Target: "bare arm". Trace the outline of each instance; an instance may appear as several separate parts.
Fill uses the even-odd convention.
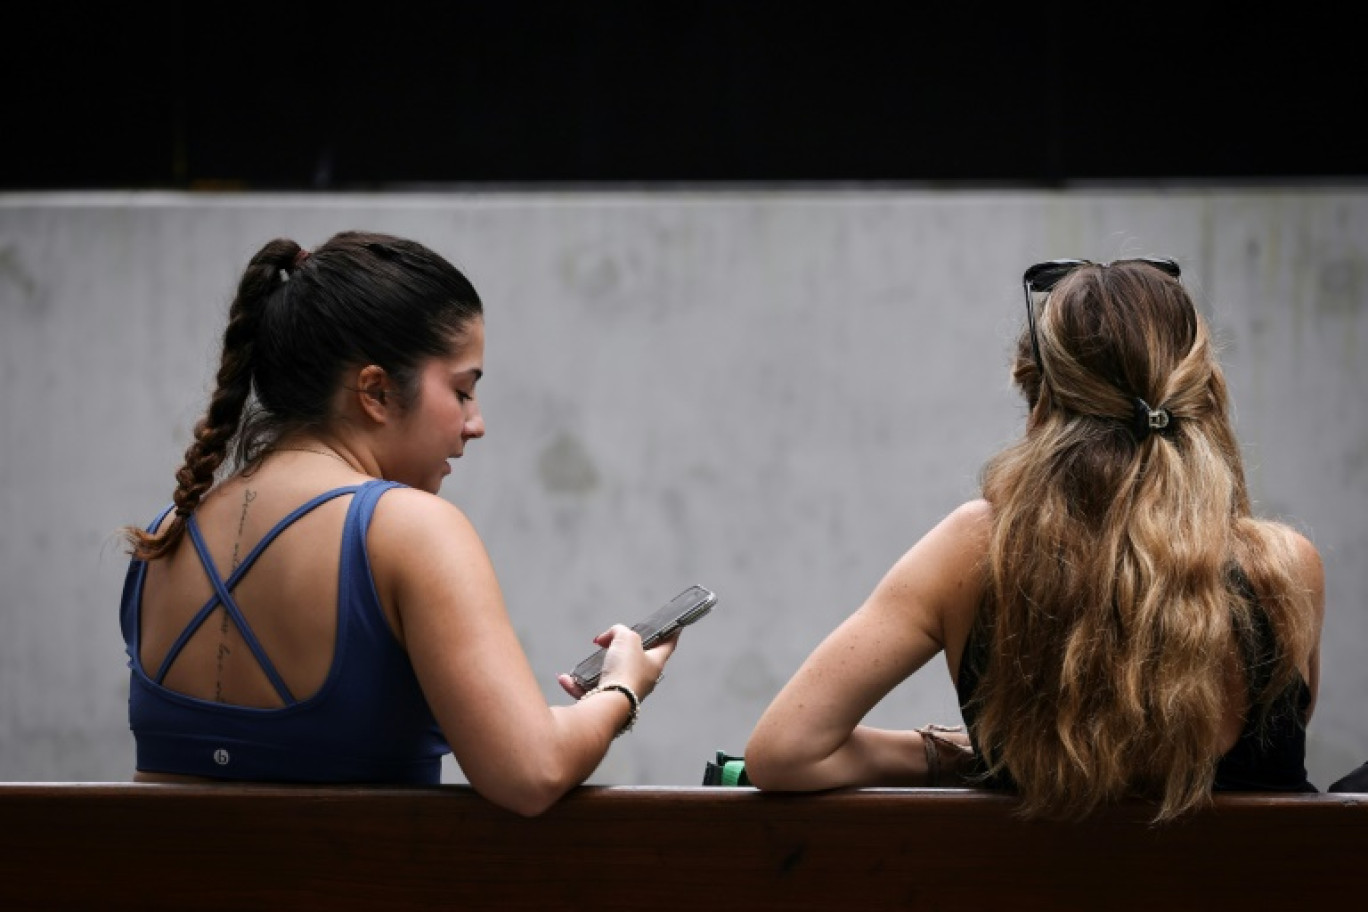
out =
[[[369,541],[380,598],[397,606],[402,638],[424,693],[470,785],[491,801],[528,816],[540,813],[593,772],[627,718],[630,704],[625,695],[612,691],[566,706],[548,706],[506,612],[495,573],[481,540],[463,513],[439,497],[400,488],[387,493],[378,506]],[[610,644],[601,683],[623,683],[643,699],[652,689],[675,645],[671,641],[643,652],[638,635],[624,626],[616,626],[599,640]]]
[[[946,647],[948,635],[962,641],[982,593],[982,561],[986,547],[989,506],[977,500],[958,508],[927,534],[890,569],[864,604],[820,644],[761,716],[745,749],[747,774],[760,789],[814,790],[846,786],[925,785],[927,772],[925,753],[919,732],[876,729],[858,723],[892,689]]]

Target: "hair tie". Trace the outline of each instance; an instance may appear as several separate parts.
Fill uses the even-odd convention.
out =
[[[1173,421],[1171,413],[1165,408],[1151,408],[1147,402],[1139,397],[1135,397],[1133,415],[1132,430],[1137,441],[1143,441],[1155,432],[1164,433]]]
[[[282,284],[289,281],[292,270],[298,270],[302,265],[310,256],[310,251],[301,247],[296,254],[289,269],[282,268],[278,272],[279,277]]]

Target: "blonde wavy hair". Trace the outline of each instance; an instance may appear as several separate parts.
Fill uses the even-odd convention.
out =
[[[977,620],[987,656],[976,697],[975,738],[991,775],[1008,773],[1021,793],[1023,815],[1078,819],[1120,798],[1143,797],[1159,802],[1156,822],[1174,818],[1204,803],[1211,793],[1232,670],[1243,672],[1264,611],[1277,646],[1272,669],[1249,711],[1263,712],[1296,681],[1313,645],[1311,596],[1297,585],[1295,543],[1284,525],[1252,518],[1240,453],[1229,416],[1227,387],[1205,322],[1180,282],[1140,260],[1081,266],[1057,283],[1035,320],[1043,378],[1025,333],[1019,340],[1012,376],[1031,406],[1025,436],[989,461],[983,471],[983,493],[994,509],[985,599]],[[1173,418],[1161,433],[1133,429],[1137,397]]]

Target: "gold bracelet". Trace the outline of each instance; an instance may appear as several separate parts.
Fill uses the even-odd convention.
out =
[[[629,717],[616,734],[614,738],[630,730],[636,722],[639,714],[640,701],[636,694],[626,685],[617,683],[599,685],[584,694],[580,699],[585,699],[596,694],[612,691],[617,691],[626,696],[629,701],[630,707]]]

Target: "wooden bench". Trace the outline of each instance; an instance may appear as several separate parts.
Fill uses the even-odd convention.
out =
[[[747,788],[583,787],[541,817],[527,819],[495,807],[464,786],[398,788],[0,783],[0,909],[315,909],[662,910],[725,910],[1036,909],[1364,909],[1363,873],[1368,870],[1368,795],[1222,795],[1212,807],[1174,826],[1150,827],[1145,806],[1122,806],[1085,824],[1024,823],[1012,816],[1013,798],[972,790],[870,789],[807,795],[763,794]]]

